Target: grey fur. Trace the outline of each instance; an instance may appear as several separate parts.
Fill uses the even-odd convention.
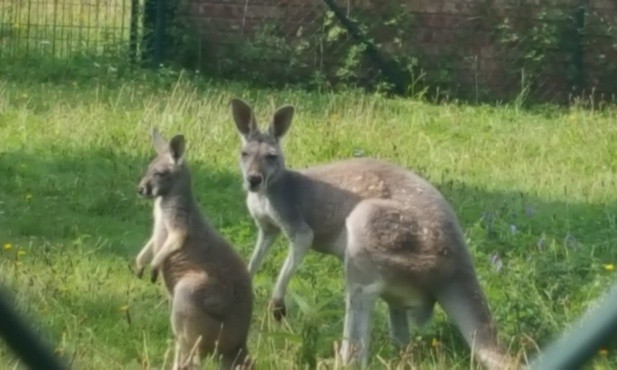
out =
[[[152,236],[136,258],[137,275],[141,277],[146,263],[152,258],[152,281],[157,279],[159,269],[172,303],[171,322],[175,340],[174,370],[189,368],[198,363],[204,356],[215,353],[221,357],[220,369],[230,369],[235,365],[252,368],[246,345],[252,312],[253,296],[251,280],[244,262],[227,241],[210,225],[202,214],[192,192],[191,177],[185,158],[185,141],[183,136],[177,135],[168,143],[153,129],[153,142],[158,155],[150,164],[139,186],[139,192],[143,197],[154,198],[154,224]]]
[[[254,275],[268,249],[281,231],[290,242],[290,250],[277,280],[272,297],[275,317],[279,320],[285,313],[284,296],[290,278],[310,248],[335,256],[344,262],[346,282],[346,309],[343,342],[341,352],[344,364],[355,362],[366,366],[369,356],[370,325],[372,309],[377,298],[383,298],[389,306],[391,335],[395,343],[403,347],[410,342],[408,320],[421,325],[430,318],[435,302],[439,303],[455,322],[481,362],[490,369],[504,369],[511,360],[501,349],[488,305],[479,283],[456,216],[444,197],[429,183],[412,172],[391,163],[366,158],[346,160],[295,171],[286,168],[279,140],[290,126],[294,108],[287,106],[278,109],[267,132],[260,132],[250,105],[235,98],[231,102],[232,113],[243,143],[240,163],[247,195],[248,208],[258,227],[257,242],[249,264],[249,272]]]

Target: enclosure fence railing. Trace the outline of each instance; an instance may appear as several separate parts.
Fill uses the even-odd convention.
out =
[[[179,65],[215,76],[243,78],[267,84],[297,83],[309,86],[355,85],[404,93],[479,100],[487,97],[505,100],[520,97],[532,97],[541,100],[567,100],[575,96],[613,97],[617,90],[617,2],[610,0],[563,0],[559,2],[530,0],[471,0],[460,2],[421,0],[109,0],[0,0],[0,62],[9,63],[25,56],[64,58],[75,55],[112,56],[126,63],[141,61],[150,66],[165,64]]]

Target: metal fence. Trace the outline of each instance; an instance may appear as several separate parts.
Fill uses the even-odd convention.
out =
[[[129,48],[131,37],[136,38],[137,28],[138,1],[134,0],[0,0],[0,59],[6,62],[14,61],[24,57],[46,57],[65,58],[77,55],[113,55],[121,54],[129,58],[132,52]]]
[[[492,98],[508,99],[531,96],[540,100],[566,100],[574,96],[601,96],[611,98],[617,91],[617,3],[611,0],[564,0],[560,2],[529,0],[470,0],[463,2],[423,0],[71,0],[0,0],[0,61],[5,63],[26,56],[64,58],[76,55],[102,56],[112,55],[123,61],[177,64],[215,76],[242,78],[268,84],[298,83],[311,87],[354,85],[414,94],[477,100]]]

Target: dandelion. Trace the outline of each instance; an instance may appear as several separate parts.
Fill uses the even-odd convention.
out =
[[[604,264],[603,266],[606,271],[610,271],[609,272],[614,270],[615,268],[614,264]]]
[[[5,251],[6,250],[7,251],[12,249],[13,247],[12,243],[5,243],[3,247]]]
[[[19,250],[17,254],[19,256],[24,256],[26,253],[26,251],[24,250]]]
[[[433,338],[431,342],[431,346],[433,347],[437,347],[442,344],[441,343],[441,342],[435,338]]]
[[[608,350],[605,348],[601,348],[598,352],[599,355],[605,357],[608,355]]]
[[[129,307],[129,305],[124,305],[120,307],[120,310],[125,312],[128,311]]]

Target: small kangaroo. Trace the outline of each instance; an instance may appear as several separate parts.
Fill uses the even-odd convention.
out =
[[[159,269],[172,302],[171,322],[175,340],[174,370],[187,369],[199,363],[203,357],[216,352],[221,358],[220,369],[231,369],[237,366],[252,368],[246,345],[252,312],[253,298],[251,278],[243,261],[226,240],[210,225],[202,214],[192,192],[191,176],[185,157],[185,136],[177,135],[167,143],[154,128],[152,135],[154,146],[158,155],[150,164],[138,187],[138,192],[141,196],[154,199],[154,225],[151,238],[136,257],[136,275],[142,277],[146,262],[151,259],[153,283],[157,278]]]
[[[505,369],[511,360],[500,347],[495,326],[484,294],[480,286],[456,216],[444,197],[429,183],[412,172],[395,165],[374,159],[362,158],[341,161],[297,171],[287,169],[279,142],[289,129],[295,109],[288,105],[277,109],[266,132],[260,131],[251,107],[240,99],[232,99],[231,112],[243,142],[240,163],[248,208],[258,228],[257,241],[249,263],[249,273],[254,276],[264,256],[281,231],[290,242],[290,250],[279,274],[272,297],[273,313],[278,321],[285,315],[284,295],[289,282],[297,267],[310,249],[335,256],[344,261],[346,282],[346,308],[341,356],[345,364],[356,363],[364,367],[368,364],[371,314],[377,298],[385,299],[389,309],[390,333],[395,345],[404,346],[410,343],[409,320],[421,327],[431,316],[437,301],[454,321],[480,361],[489,369]]]

